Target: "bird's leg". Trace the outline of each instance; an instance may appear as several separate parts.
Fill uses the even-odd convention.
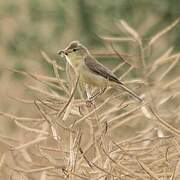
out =
[[[89,107],[89,104],[93,104],[94,105],[95,103],[95,99],[99,96],[101,95],[106,91],[107,87],[105,87],[93,95],[91,96],[90,90],[89,89],[87,85],[85,86],[87,98],[87,104]]]
[[[91,93],[89,88],[87,84],[86,83],[85,88],[87,98],[86,102],[87,106],[90,106],[95,104],[94,100],[93,102],[94,99],[92,99]]]
[[[99,89],[101,90],[94,95],[90,97],[90,100],[94,100],[99,96],[103,94],[107,88],[107,87],[102,88],[104,89]]]
[[[85,88],[87,99],[90,99],[92,97],[91,94],[90,90],[87,84],[86,83]]]

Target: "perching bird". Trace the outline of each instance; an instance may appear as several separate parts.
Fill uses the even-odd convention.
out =
[[[64,50],[60,50],[59,49],[58,54],[63,54],[70,65],[74,68],[75,72],[79,75],[79,80],[81,83],[85,83],[91,85],[104,89],[109,86],[118,86],[140,101],[143,101],[139,96],[124,85],[110,70],[95,59],[90,53],[86,47],[77,41],[72,41]]]

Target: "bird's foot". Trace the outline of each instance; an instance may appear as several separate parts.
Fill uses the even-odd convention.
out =
[[[95,105],[95,98],[93,97],[91,97],[86,100],[86,105],[89,107],[91,107],[91,105]]]

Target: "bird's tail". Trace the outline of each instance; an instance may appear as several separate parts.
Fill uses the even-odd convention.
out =
[[[124,85],[120,85],[121,88],[127,92],[133,97],[140,101],[141,102],[144,100],[131,90],[125,86]]]

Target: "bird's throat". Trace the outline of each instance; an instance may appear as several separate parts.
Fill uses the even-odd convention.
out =
[[[78,56],[74,54],[68,54],[68,57],[66,54],[65,57],[66,59],[71,66],[76,70],[78,70],[79,67],[82,61],[82,57],[80,56]]]
[[[71,58],[69,58],[66,54],[65,57],[68,63],[73,67],[72,61]]]

